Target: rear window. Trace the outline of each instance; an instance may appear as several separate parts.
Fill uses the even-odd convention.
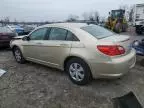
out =
[[[12,33],[12,32],[9,28],[5,27],[0,27],[0,33]]]
[[[95,25],[87,25],[89,26],[81,27],[81,29],[87,32],[98,39],[104,38],[114,35],[114,33],[102,27]]]

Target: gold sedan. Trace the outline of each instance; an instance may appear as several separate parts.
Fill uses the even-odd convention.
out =
[[[57,68],[66,71],[68,74],[70,79],[75,83],[81,85],[86,84],[91,81],[92,78],[117,78],[127,73],[134,66],[136,61],[135,50],[130,47],[130,42],[128,36],[118,35],[102,27],[95,25],[88,25],[84,23],[59,23],[57,24],[50,24],[41,26],[37,28],[28,35],[20,37],[18,37],[22,39],[18,39],[11,41],[10,45],[12,49],[15,58],[18,63],[25,63],[25,61],[30,61]]]

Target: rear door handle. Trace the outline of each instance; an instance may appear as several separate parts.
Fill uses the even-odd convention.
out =
[[[60,46],[67,46],[67,44],[60,44]]]
[[[60,47],[62,45],[58,44],[54,46]]]
[[[41,45],[43,43],[39,42],[37,43],[35,43]]]

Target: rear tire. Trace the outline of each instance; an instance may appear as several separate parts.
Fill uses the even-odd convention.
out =
[[[82,59],[78,58],[73,58],[69,60],[66,65],[66,69],[65,69],[69,76],[70,80],[74,83],[79,85],[83,85],[87,84],[91,81],[92,77],[91,72],[89,67]]]
[[[141,35],[142,33],[142,28],[140,26],[136,26],[136,30],[135,30],[138,35]]]
[[[128,25],[126,24],[122,24],[122,32],[126,32],[128,27]]]
[[[140,62],[141,66],[144,66],[144,60],[143,58]]]
[[[114,31],[117,33],[121,33],[122,31],[122,25],[119,23],[118,22],[115,26]]]
[[[26,62],[26,61],[23,56],[21,51],[18,47],[14,47],[13,49],[13,53],[15,58],[18,63],[22,64]]]

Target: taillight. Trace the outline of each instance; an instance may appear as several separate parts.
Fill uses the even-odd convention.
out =
[[[120,55],[125,53],[125,49],[121,46],[117,45],[98,45],[97,47],[99,51],[107,55],[112,56]]]

